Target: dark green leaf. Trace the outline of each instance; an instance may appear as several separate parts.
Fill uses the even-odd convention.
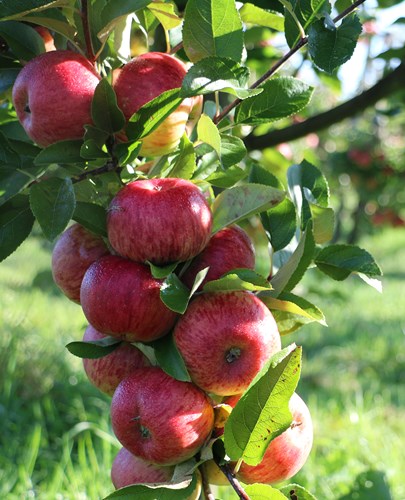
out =
[[[248,174],[247,171],[241,168],[234,165],[224,170],[220,167],[212,174],[205,179],[213,186],[218,187],[223,189],[232,187],[240,181],[247,177]]]
[[[149,344],[154,348],[156,359],[160,367],[168,374],[174,378],[181,381],[190,382],[191,380],[185,365],[184,361],[179,352],[171,334],[169,334]]]
[[[173,165],[168,175],[171,177],[187,179],[191,179],[196,168],[196,157],[194,148],[192,143],[188,138],[186,134],[184,134],[180,142],[179,147],[179,154],[175,156],[173,161]]]
[[[31,182],[43,173],[44,169],[43,167],[26,167],[23,169],[18,169],[0,164],[0,206],[27,187]]]
[[[20,19],[25,22],[29,22],[38,25],[43,26],[54,32],[59,33],[71,41],[75,43],[75,38],[76,30],[74,26],[70,24],[66,16],[57,7],[52,9],[47,9],[46,12],[42,11],[32,12]]]
[[[247,151],[245,146],[242,140],[238,137],[226,134],[220,134],[221,144],[221,160],[222,166],[226,169],[240,162],[245,158]]]
[[[182,314],[186,311],[188,304],[190,296],[190,292],[187,288],[174,273],[171,273],[165,280],[161,287],[160,296],[161,299],[168,308],[178,313]]]
[[[371,255],[365,250],[353,245],[334,244],[322,249],[317,255],[315,259],[315,263],[320,270],[337,281],[345,280],[350,274],[355,273],[363,274],[370,278],[373,278],[382,276],[382,271]]]
[[[107,237],[106,218],[106,212],[105,208],[101,206],[93,203],[78,201],[77,200],[74,212],[72,218],[83,226],[90,231],[101,236]]]
[[[339,497],[339,500],[369,500],[373,499],[377,500],[393,500],[393,499],[385,473],[383,471],[373,470],[369,470],[359,474],[356,478],[350,492],[346,495]]]
[[[1,0],[0,19],[8,19],[17,18],[30,12],[35,12],[46,9],[52,7],[64,5],[68,5],[68,0],[21,0],[17,1],[13,0]]]
[[[44,43],[41,37],[31,26],[15,21],[5,21],[0,23],[0,36],[5,39],[16,58],[27,61],[37,56],[45,51]]]
[[[187,55],[192,62],[196,62],[206,57],[214,56],[227,57],[239,62],[241,60],[243,45],[243,38],[242,23],[238,12],[236,8],[234,0],[217,0],[214,2],[211,0],[188,0],[184,14],[183,35],[184,48]]]
[[[250,500],[286,500],[287,497],[280,491],[266,484],[253,484],[244,486],[244,489],[248,496]]]
[[[151,262],[147,262],[150,267],[151,273],[154,278],[159,279],[163,279],[167,277],[174,271],[178,264],[177,262],[175,263],[169,264],[165,266],[157,266],[151,263]]]
[[[115,146],[114,153],[117,156],[119,165],[124,166],[131,163],[135,161],[139,154],[142,144],[140,141],[130,142],[120,143]]]
[[[77,341],[71,342],[66,345],[66,348],[74,355],[81,358],[92,359],[97,359],[105,356],[109,354],[119,347],[122,341],[119,339],[112,337],[108,336],[100,340],[81,342],[83,341]]]
[[[275,252],[285,248],[291,241],[295,233],[297,225],[295,207],[291,200],[286,198],[277,206],[261,214],[262,223],[272,247]]]
[[[308,34],[308,44],[309,52],[315,64],[321,69],[329,73],[350,59],[356,46],[358,38],[362,30],[361,24],[357,15],[354,14],[344,18],[340,26],[333,29],[326,25],[324,20],[317,21],[311,25]]]
[[[240,268],[242,269],[235,269],[227,273],[220,278],[206,283],[202,289],[206,292],[233,291],[246,290],[251,291],[270,290],[271,286],[267,280],[267,279],[250,269]]]
[[[289,500],[316,500],[316,497],[313,495],[303,487],[297,484],[289,484],[282,487],[281,486],[280,491],[284,493]]]
[[[85,161],[80,154],[81,152],[82,140],[65,140],[53,144],[42,150],[34,160],[35,165],[63,164],[78,163],[84,163]]]
[[[289,401],[296,388],[300,376],[302,348],[292,345],[273,355],[253,381],[232,411],[225,425],[224,439],[226,452],[232,461],[241,459],[249,465],[257,465],[261,461],[266,450],[271,441],[287,429],[290,425],[292,420],[291,413],[288,407]]]
[[[287,117],[300,111],[309,103],[314,88],[295,78],[289,77],[280,77],[271,79],[262,85],[263,92],[242,102],[236,109],[235,120],[236,124],[242,124],[257,125],[270,122]]]
[[[10,201],[2,206],[0,212],[0,262],[16,250],[25,239],[29,236],[34,222],[34,218],[29,205],[29,201],[27,196],[17,195]]]
[[[64,230],[71,219],[75,209],[75,195],[72,183],[69,178],[62,179],[58,178],[50,178],[31,186],[30,193],[30,203],[32,211],[37,219],[46,238],[52,241]]]
[[[153,0],[120,0],[119,2],[115,1],[110,1],[106,3],[101,13],[101,23],[103,27],[98,34],[98,38],[102,41],[105,41],[118,22],[120,22],[121,18],[146,7]]]
[[[22,68],[0,68],[0,95],[2,94],[13,86],[16,79],[21,69]]]
[[[118,106],[115,93],[111,85],[106,79],[102,79],[98,84],[95,90],[94,95],[92,100],[91,111],[93,121],[96,127],[111,134],[118,132],[125,126],[126,121],[124,115]]]
[[[297,19],[306,34],[311,24],[319,19],[320,15],[325,14],[329,14],[331,11],[331,6],[328,0],[292,0],[291,2],[295,18],[295,19],[287,7],[285,10],[285,23],[284,27],[287,41],[290,47],[293,47],[299,40],[302,34],[296,21]]]
[[[0,164],[3,164],[8,167],[21,167],[21,162],[20,155],[13,149],[9,141],[4,134],[0,132]]]

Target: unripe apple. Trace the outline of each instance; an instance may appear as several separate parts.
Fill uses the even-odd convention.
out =
[[[150,367],[136,370],[119,384],[112,398],[111,411],[111,420],[114,433],[123,446],[136,456],[153,463],[163,465],[172,465],[189,459],[200,449],[212,432],[214,421],[214,411],[210,400],[206,394],[190,382],[182,382],[171,377],[158,367]]]
[[[69,299],[80,304],[80,288],[85,273],[90,265],[102,256],[110,253],[107,246],[102,238],[92,233],[79,224],[75,223],[64,231],[57,241],[52,253],[52,270],[53,278],[56,284]]]
[[[249,237],[244,230],[235,225],[223,229],[213,235],[204,250],[194,258],[181,279],[190,288],[193,286],[194,280],[198,272],[207,267],[209,267],[208,273],[199,288],[202,288],[206,282],[218,279],[224,274],[237,268],[245,268],[254,269],[255,265],[255,251],[252,243]]]
[[[166,334],[172,327],[176,319],[176,314],[165,306],[160,297],[160,291],[162,280],[155,279],[151,274],[149,267],[117,256],[110,255],[101,258],[91,265],[85,274],[82,282],[80,298],[84,314],[91,325],[99,331],[130,342],[141,341],[148,342],[156,339]]]
[[[281,342],[276,323],[270,311],[256,296],[249,292],[231,292],[206,293],[196,297],[190,304],[187,310],[177,323],[174,330],[174,340],[194,383],[206,391],[222,396],[242,393],[271,356],[281,349]]]
[[[289,408],[292,414],[293,422],[291,426],[284,432],[273,440],[269,445],[260,464],[252,467],[243,462],[236,476],[238,479],[247,484],[258,483],[273,484],[290,478],[296,474],[304,465],[310,453],[313,441],[313,428],[311,416],[307,406],[303,400],[295,392],[291,398],[289,404]]]
[[[14,84],[12,97],[17,116],[29,137],[40,146],[44,147],[59,141],[71,139],[80,139],[84,133],[84,125],[92,123],[91,112],[91,104],[95,89],[101,78],[92,65],[83,55],[67,50],[56,50],[41,54],[28,62],[20,72]]]
[[[150,366],[150,362],[143,352],[133,345],[127,342],[123,342],[112,352],[100,358],[83,358],[83,365],[88,378],[90,382],[103,392],[111,396],[120,382],[136,369],[148,366]],[[83,339],[84,342],[94,341],[104,339],[105,335],[99,332],[90,324],[85,331]]]
[[[177,178],[158,178],[147,180],[138,180],[129,183],[119,191],[110,204],[107,217],[107,226],[109,241],[116,252],[125,257],[138,262],[144,262],[149,261],[158,265],[187,260],[195,256],[203,250],[209,241],[212,225],[212,213],[203,194],[197,186],[189,181]]]
[[[145,104],[164,92],[181,86],[187,70],[185,65],[179,60],[169,54],[157,52],[149,52],[136,57],[126,64],[117,75],[113,84],[119,106],[123,112],[127,120]],[[142,148],[140,152],[143,156],[159,156],[169,153],[175,149],[185,131],[189,116],[194,108],[194,115],[202,99],[185,98],[175,111],[170,114],[154,131],[142,140]]]

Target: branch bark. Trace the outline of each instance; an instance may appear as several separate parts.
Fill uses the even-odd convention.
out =
[[[300,123],[259,136],[249,135],[244,139],[245,144],[248,149],[261,149],[275,146],[284,142],[289,142],[303,137],[307,135],[327,128],[334,124],[363,112],[367,108],[373,105],[382,99],[398,91],[403,89],[403,83],[405,80],[405,60],[398,67],[367,90],[342,104],[332,109],[314,116]]]

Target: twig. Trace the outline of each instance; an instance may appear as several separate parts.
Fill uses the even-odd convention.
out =
[[[118,175],[122,171],[122,167],[119,167],[116,160],[113,159],[106,162],[106,164],[102,166],[92,170],[88,170],[77,176],[71,178],[72,184],[77,183],[82,181],[91,176],[95,176],[103,174],[109,172],[113,172],[115,171]]]
[[[218,466],[227,478],[230,484],[234,490],[241,500],[250,500],[250,498],[244,490],[239,482],[235,477],[232,472],[228,464],[221,465],[217,464]]]
[[[205,500],[215,500],[215,497],[211,491],[210,486],[204,465],[203,463],[199,468],[200,474],[201,472],[202,483],[202,487],[204,495]]]
[[[88,0],[81,0],[81,13],[82,23],[85,40],[86,46],[87,58],[93,63],[95,62],[96,58],[94,51],[92,42],[89,22],[88,9]]]

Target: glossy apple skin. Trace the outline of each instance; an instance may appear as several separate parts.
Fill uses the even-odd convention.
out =
[[[174,330],[174,340],[184,360],[192,381],[205,391],[223,396],[242,393],[271,356],[281,349],[281,342],[276,323],[270,311],[254,294],[243,292],[205,293],[195,298],[190,304],[187,310],[177,323]]]
[[[40,146],[44,147],[59,141],[71,139],[80,139],[84,133],[84,124],[92,124],[91,113],[91,102],[100,77],[91,64],[84,56],[67,50],[56,50],[44,53],[29,61],[20,72],[13,87],[12,98],[18,118],[29,137]]]
[[[166,334],[172,327],[176,319],[176,314],[165,306],[160,298],[160,291],[162,280],[158,280],[152,277],[149,267],[117,256],[110,255],[101,258],[90,266],[84,276],[81,288],[80,299],[84,314],[91,325],[102,333],[111,335],[129,342],[142,341],[146,342],[154,340]]]
[[[187,260],[195,256],[203,250],[209,241],[212,225],[212,214],[205,198],[199,188],[189,181],[176,178],[159,178],[147,180],[139,180],[129,183],[117,193],[111,202],[108,210],[107,221],[108,237],[111,245],[118,254],[138,262],[144,262],[149,261],[158,265]]]
[[[89,381],[101,391],[111,396],[120,382],[136,369],[139,368],[150,366],[150,362],[140,349],[127,342],[123,342],[112,352],[104,357],[92,359],[86,358],[83,359],[83,365]],[[100,340],[107,336],[99,332],[90,324],[86,329],[83,338],[84,342]]]
[[[205,249],[198,255],[193,260],[181,280],[190,288],[193,286],[194,280],[198,272],[207,267],[209,267],[208,273],[199,288],[200,290],[209,281],[215,280],[219,278],[224,274],[238,268],[245,268],[254,269],[255,265],[255,251],[252,243],[245,231],[238,226],[234,225],[223,229],[212,236]]]
[[[293,425],[272,441],[266,451],[261,463],[256,466],[250,466],[243,462],[236,476],[239,480],[247,484],[257,483],[272,484],[288,479],[295,475],[304,465],[310,453],[313,441],[313,428],[311,416],[308,408],[303,400],[295,392],[289,401],[289,408],[293,417]]]
[[[118,72],[113,85],[117,98],[117,102],[127,120],[141,107],[165,91],[180,87],[187,71],[186,66],[179,60],[169,54],[158,52],[150,52],[141,55],[131,60]],[[154,131],[142,140],[142,148],[140,153],[144,156],[160,156],[174,150],[185,132],[190,113],[196,114],[200,101],[186,97],[175,111],[168,116]]]
[[[147,461],[160,465],[172,465],[189,459],[198,451],[212,432],[214,421],[214,414],[211,402],[207,395],[192,383],[179,381],[171,377],[157,367],[150,367],[136,370],[119,384],[112,399],[111,408],[111,420],[114,433],[123,446],[135,455]]]
[[[79,224],[74,224],[64,231],[55,244],[52,254],[52,270],[53,278],[56,284],[69,299],[80,304],[80,288],[85,273],[90,265],[102,256],[110,253],[108,248],[103,239],[87,230]]]

